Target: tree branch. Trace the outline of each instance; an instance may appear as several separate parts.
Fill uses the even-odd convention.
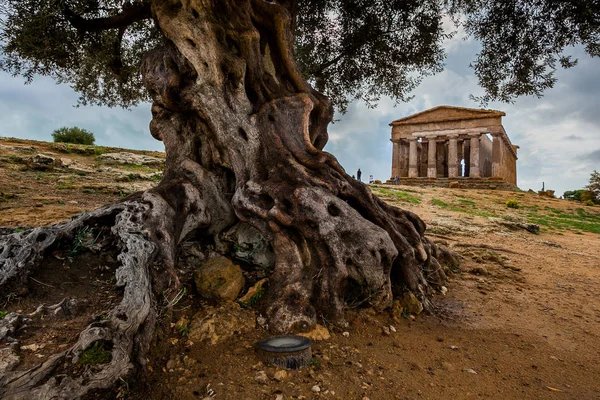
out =
[[[125,28],[130,25],[141,20],[152,18],[150,3],[146,2],[133,2],[135,3],[125,2],[122,8],[122,12],[118,14],[108,17],[89,19],[84,18],[74,12],[65,6],[63,10],[63,14],[72,26],[80,31],[89,32],[120,28]]]

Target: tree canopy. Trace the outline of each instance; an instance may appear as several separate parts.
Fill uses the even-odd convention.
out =
[[[600,55],[600,2],[596,0],[509,0],[278,0],[293,14],[297,63],[310,82],[343,110],[352,98],[374,103],[383,95],[405,102],[423,77],[441,71],[445,61],[444,42],[451,33],[444,31],[444,21],[454,20],[461,29],[481,43],[481,49],[471,64],[485,94],[477,99],[484,103],[495,100],[510,101],[521,95],[540,95],[555,84],[555,69],[573,67],[577,62],[567,54],[572,46],[581,45],[593,57]],[[0,44],[2,51],[0,69],[30,80],[36,75],[47,75],[62,83],[68,83],[81,94],[80,103],[128,107],[148,98],[141,82],[139,67],[142,55],[165,40],[152,18],[151,1],[79,0],[5,0],[0,7]]]

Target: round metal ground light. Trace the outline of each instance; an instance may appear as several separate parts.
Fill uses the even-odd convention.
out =
[[[298,369],[308,365],[312,360],[312,353],[311,349],[312,341],[305,337],[294,335],[283,335],[267,338],[262,340],[258,343],[257,352],[259,356],[265,364],[273,364],[282,368],[293,369]]]

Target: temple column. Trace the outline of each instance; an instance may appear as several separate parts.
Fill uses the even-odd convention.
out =
[[[469,177],[473,177],[477,178],[480,177],[479,156],[480,134],[475,134],[477,135],[471,137],[470,144],[470,164]]]
[[[463,172],[463,165],[461,162],[464,158],[464,141],[460,139],[458,140],[457,141],[457,160],[458,160],[457,164],[458,172],[457,176],[461,176],[460,177],[464,176]],[[466,166],[466,161],[465,164]]]
[[[457,135],[453,135],[449,137],[448,150],[448,176],[449,178],[458,176],[458,146]]]
[[[409,154],[408,144],[404,141],[399,142],[400,148],[400,156],[398,172],[398,176],[401,177],[406,177],[408,176]]]
[[[392,144],[393,144],[392,161],[391,179],[393,180],[396,176],[400,174],[398,172],[399,168],[398,162],[399,160],[399,143],[393,141]]]
[[[436,154],[437,144],[435,138],[430,138],[428,142],[428,159],[427,178],[437,178],[437,163]]]
[[[409,138],[409,162],[408,177],[418,177],[418,163],[417,142],[417,138]]]
[[[492,177],[497,178],[502,178],[502,144],[503,146],[501,134],[493,133],[492,154]]]

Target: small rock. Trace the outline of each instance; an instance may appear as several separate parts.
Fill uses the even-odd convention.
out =
[[[389,329],[392,333],[396,333],[397,332],[396,328],[392,325],[391,326],[390,324]]]
[[[287,378],[288,375],[286,371],[281,369],[279,369],[274,373],[273,378],[275,381],[280,382]]]
[[[167,370],[173,370],[177,365],[177,361],[174,359],[169,359],[166,365]]]
[[[477,372],[475,370],[471,369],[463,369],[463,372],[465,372],[473,374],[477,374]]]
[[[458,346],[452,345],[448,347],[452,350],[457,350],[459,349]]]
[[[390,336],[391,332],[389,327],[383,327],[382,330],[382,334],[385,336]]]
[[[477,267],[472,268],[469,272],[473,274],[480,275],[489,275],[489,273],[487,269],[485,267],[481,266],[477,266]]]
[[[327,328],[319,324],[316,324],[314,328],[311,331],[298,333],[298,335],[306,337],[312,340],[312,341],[316,341],[329,340],[331,336],[330,333]]]
[[[351,334],[347,331],[345,331],[341,334],[345,337],[349,337],[350,335]]]
[[[446,295],[448,291],[447,287],[443,286],[440,289],[440,293],[445,296]]]
[[[277,395],[275,399],[276,400],[284,400],[284,396],[281,394],[277,394]]]
[[[67,168],[71,166],[74,162],[72,159],[68,158],[60,158],[60,160],[62,164],[63,167],[67,167]]]
[[[44,344],[40,345],[34,343],[29,345],[21,346],[21,350],[29,350],[34,352],[45,347],[45,345]]]
[[[421,302],[415,297],[413,293],[409,292],[405,292],[402,297],[401,302],[403,309],[404,309],[411,314],[418,315],[423,311],[423,306]]]
[[[318,385],[314,385],[311,389],[311,391],[317,393],[321,391],[321,389]]]
[[[264,385],[268,382],[268,378],[266,373],[263,369],[262,371],[258,371],[254,378],[257,383]]]
[[[447,371],[454,371],[454,366],[450,363],[446,361],[443,361],[441,364],[441,368]]]

